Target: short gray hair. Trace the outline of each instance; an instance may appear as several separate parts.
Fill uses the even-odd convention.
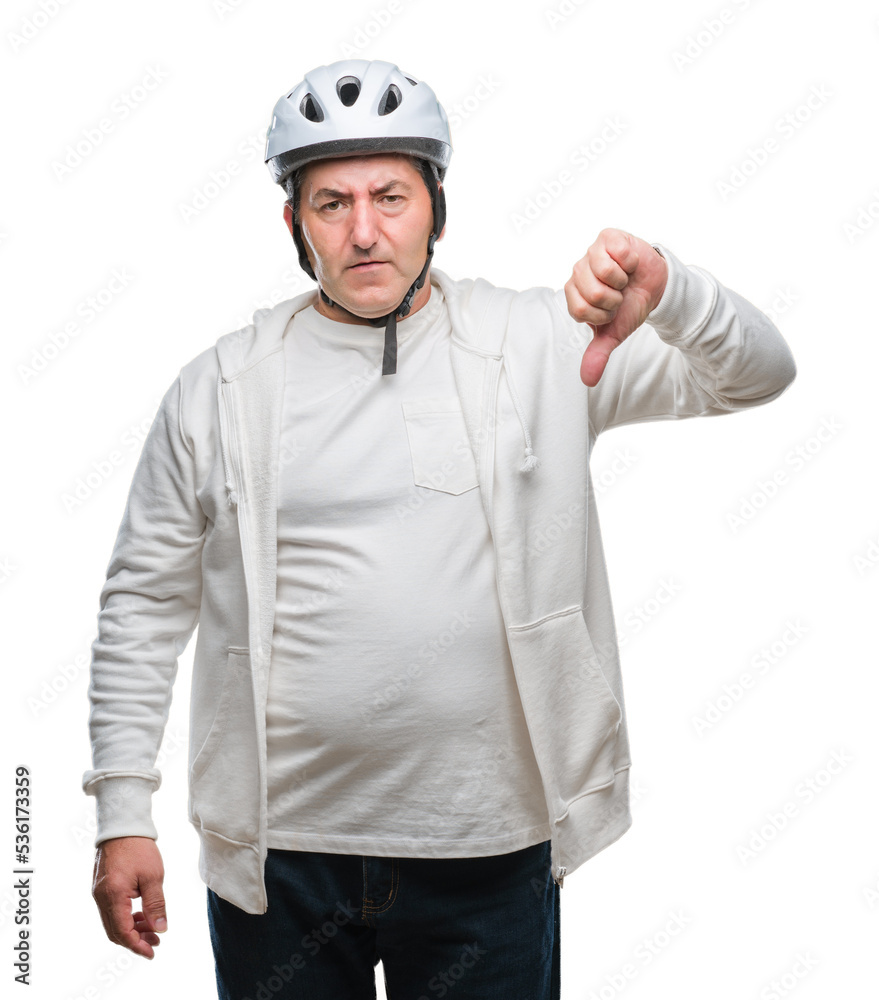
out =
[[[282,182],[287,195],[286,204],[290,205],[293,212],[293,223],[300,224],[300,180],[303,167],[292,172]],[[446,168],[440,168],[431,161],[417,157],[411,154],[399,153],[395,154],[403,158],[414,168],[419,171],[427,185],[427,171],[431,171],[438,186],[443,182]]]

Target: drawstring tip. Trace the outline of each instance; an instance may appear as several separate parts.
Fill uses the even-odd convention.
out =
[[[534,455],[531,448],[527,447],[525,451],[526,458],[524,463],[521,467],[521,471],[525,472],[529,472],[539,467],[540,463],[538,456]]]
[[[238,502],[238,496],[233,483],[228,480],[225,484],[228,496],[228,506],[237,506]]]

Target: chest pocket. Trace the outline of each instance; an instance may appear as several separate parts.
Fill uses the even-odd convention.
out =
[[[412,464],[413,478],[415,485],[455,495],[461,494],[478,486],[477,472],[458,396],[425,398],[403,401],[402,405]]]

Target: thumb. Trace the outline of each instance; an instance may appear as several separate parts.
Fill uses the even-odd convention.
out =
[[[162,886],[161,879],[149,878],[141,883],[141,897],[144,916],[151,928],[157,933],[164,933],[167,929],[167,920],[165,902]]]
[[[600,379],[605,369],[610,354],[618,345],[618,340],[607,334],[599,331],[592,323],[588,324],[593,332],[593,336],[586,348],[581,361],[580,372],[581,381],[588,387],[594,387]]]

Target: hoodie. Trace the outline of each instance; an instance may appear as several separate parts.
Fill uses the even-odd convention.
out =
[[[771,402],[793,382],[797,370],[788,344],[764,314],[701,268],[685,265],[666,247],[656,243],[670,269],[663,297],[644,323],[612,353],[598,386],[587,388],[579,379],[579,363],[592,331],[569,316],[563,289],[533,288],[519,292],[478,279],[455,280],[433,267],[430,278],[442,289],[451,320],[450,358],[496,558],[498,595],[515,678],[550,820],[552,874],[557,884],[629,829],[629,747],[618,645],[589,462],[597,435],[615,426],[641,421],[720,415]],[[256,313],[250,325],[226,335],[183,367],[162,400],[139,459],[101,593],[89,688],[92,767],[83,774],[83,791],[97,799],[97,844],[117,836],[159,837],[151,815],[152,795],[162,781],[156,762],[168,715],[179,657],[199,624],[190,694],[188,816],[200,839],[199,872],[205,884],[247,913],[267,910],[264,870],[267,824],[266,706],[275,608],[277,561],[278,450],[285,375],[283,337],[292,316],[317,300],[313,290]]]

